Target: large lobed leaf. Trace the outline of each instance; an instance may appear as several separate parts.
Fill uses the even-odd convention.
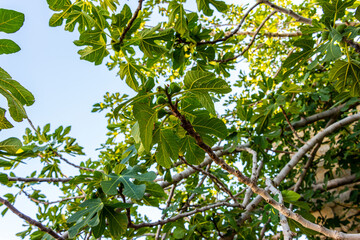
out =
[[[93,227],[98,225],[100,223],[99,216],[99,211],[102,210],[102,209],[104,205],[101,200],[97,198],[98,199],[93,199],[87,200],[78,206],[81,207],[86,207],[86,209],[81,210],[77,212],[68,218],[67,222],[70,223],[75,222],[77,223],[68,230],[69,236],[69,238],[74,238],[80,230],[82,228],[88,225]]]

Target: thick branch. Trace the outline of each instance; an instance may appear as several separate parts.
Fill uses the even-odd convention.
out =
[[[62,240],[66,240],[64,238],[59,235],[54,231],[51,229],[46,227],[39,222],[22,213],[18,210],[8,201],[0,197],[0,202],[3,204],[15,214],[26,221],[30,224],[35,226],[39,228],[40,230],[49,234],[56,239]]]
[[[313,123],[317,121],[331,117],[339,113],[340,113],[341,109],[347,104],[345,103],[343,104],[342,104],[329,110],[307,117],[305,117],[300,120],[296,122],[292,123],[293,128],[296,129],[303,127],[309,124]],[[284,129],[288,130],[291,130],[289,126],[288,126]]]
[[[291,231],[287,220],[285,216],[281,213],[279,214],[280,218],[280,223],[283,229],[284,240],[290,240],[294,237],[292,237],[293,233]],[[274,187],[270,179],[266,179],[266,184],[269,188],[270,191],[274,194],[278,195],[279,201],[280,204],[284,204],[283,197],[281,193],[278,189]]]
[[[289,9],[284,8],[276,5],[277,4],[272,3],[268,0],[261,0],[260,2],[265,4],[274,9],[275,11],[284,13],[295,19],[296,21],[304,23],[310,25],[312,24],[312,20],[308,18],[306,18],[300,15]]]
[[[275,186],[278,186],[289,173],[298,162],[306,153],[308,151],[318,142],[326,136],[332,133],[340,128],[344,126],[352,123],[360,119],[360,113],[349,116],[331,125],[327,128],[320,132],[311,139],[302,147],[299,150],[291,159],[289,163],[284,167],[274,180]],[[246,207],[244,214],[243,212],[237,224],[242,224],[250,215],[250,214],[263,199],[259,196],[258,196],[250,202]]]
[[[339,187],[345,185],[355,183],[355,181],[359,179],[360,178],[355,175],[357,174],[355,174],[341,178],[333,179],[328,181],[326,185],[326,183],[321,183],[315,184],[311,186],[314,191],[319,190],[323,190],[327,189],[328,190]]]

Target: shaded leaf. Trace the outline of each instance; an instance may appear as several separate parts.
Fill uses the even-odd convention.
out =
[[[335,82],[335,88],[340,92],[346,91],[350,91],[351,96],[360,96],[360,65],[358,62],[354,61],[347,62],[345,61],[339,60],[337,61],[336,61],[333,67],[330,71],[330,79]]]
[[[231,90],[230,86],[228,85],[226,81],[215,77],[215,74],[208,72],[200,71],[195,71],[188,71],[185,76],[184,79],[184,87],[191,91],[202,91],[218,93],[229,93]]]
[[[183,4],[178,2],[179,1],[173,1],[171,2],[170,3],[168,9],[170,13],[169,16],[169,25],[175,22],[175,31],[183,35],[188,32],[188,28],[186,16],[186,13],[184,9]]]
[[[99,216],[98,212],[102,209],[104,205],[101,201],[101,200],[97,198],[98,199],[94,199],[86,200],[86,201],[79,205],[79,207],[86,207],[86,209],[81,210],[75,213],[71,216],[68,218],[67,222],[70,223],[75,222],[77,223],[68,230],[69,234],[69,238],[73,238],[76,236],[80,229],[88,225],[91,226],[95,226],[99,224],[100,223]]]
[[[164,129],[166,130],[160,130],[159,133],[159,138],[158,145],[156,153],[156,159],[157,163],[166,168],[170,168],[172,165],[171,157],[175,161],[178,157],[179,147],[178,140],[177,136],[170,130],[168,129]]]
[[[149,152],[151,148],[152,144],[152,139],[154,126],[157,116],[157,112],[147,105],[142,103],[135,103],[133,109],[133,113],[136,120],[138,121],[140,129],[140,137],[146,151]]]
[[[185,159],[189,162],[187,163],[198,165],[196,164],[200,164],[203,160],[205,156],[205,153],[203,149],[202,149],[198,146],[197,145],[195,141],[192,137],[187,135],[186,137],[180,140],[180,152],[183,154],[185,154]]]
[[[206,135],[207,134],[212,134],[220,138],[224,139],[227,137],[228,133],[227,129],[223,121],[217,118],[210,118],[208,113],[204,111],[203,111],[196,114],[196,117],[192,124],[195,130],[200,134]]]

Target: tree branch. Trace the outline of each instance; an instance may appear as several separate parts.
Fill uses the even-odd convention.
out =
[[[18,182],[16,181],[23,182],[68,182],[72,180],[71,178],[32,178],[14,177],[8,177],[8,181],[13,181]]]
[[[262,1],[255,3],[253,6],[248,9],[240,21],[240,22],[236,28],[228,35],[220,39],[215,40],[211,41],[198,42],[197,45],[212,44],[214,44],[220,42],[225,41],[235,35],[239,30],[244,22],[246,18],[252,10],[260,4],[261,4]]]
[[[244,55],[250,48],[253,44],[257,35],[266,22],[278,11],[273,11],[266,17],[257,29],[249,44],[247,46],[241,53],[231,58],[230,58],[223,60],[218,60],[218,62],[225,63],[226,63],[233,60],[237,59],[239,57]]]
[[[355,175],[357,174],[353,174],[353,175],[346,176],[342,178],[338,178],[330,180],[326,183],[322,183],[314,184],[311,186],[314,191],[319,190],[323,191],[324,190],[326,189],[327,190],[333,189],[344,185],[355,183],[355,181],[359,179],[360,178]]]
[[[55,156],[59,157],[61,160],[74,167],[85,171],[95,172],[96,171],[100,171],[98,170],[84,167],[82,167],[72,163],[66,159],[61,156],[61,155],[56,152],[54,152]]]
[[[304,23],[310,25],[312,24],[312,19],[306,18],[300,15],[289,9],[284,8],[276,5],[277,4],[272,3],[268,0],[262,0],[258,2],[260,2],[265,4],[274,9],[275,11],[284,13],[295,19],[296,21]]]
[[[179,219],[196,214],[197,213],[206,211],[213,208],[224,206],[233,207],[238,207],[242,205],[235,203],[236,204],[232,204],[226,201],[223,201],[219,202],[212,204],[196,209],[192,211],[181,214],[176,215],[176,216],[163,220],[159,220],[155,222],[150,223],[132,224],[128,227],[138,229],[144,227],[153,227],[159,225],[163,225],[170,222],[173,222]]]
[[[136,19],[140,10],[142,9],[142,6],[143,0],[139,0],[138,3],[139,3],[138,6],[129,22],[128,23],[120,37],[119,42],[118,42],[120,46],[122,44],[125,38],[126,34],[130,29],[132,25]]]
[[[294,233],[291,232],[288,222],[285,216],[281,213],[279,213],[280,219],[280,223],[282,227],[283,230],[284,240],[291,240],[293,237]],[[266,184],[269,188],[270,191],[274,194],[278,195],[279,201],[279,203],[283,205],[284,204],[283,197],[281,193],[278,189],[274,187],[270,179],[266,179]]]
[[[261,35],[269,37],[280,37],[278,38],[287,37],[293,37],[300,36],[303,34],[299,31],[293,32],[267,32],[261,33],[246,31],[239,31],[241,32],[237,32],[236,35],[245,35],[250,36]]]
[[[62,240],[66,240],[61,236],[56,233],[56,232],[51,229],[46,227],[39,222],[22,213],[18,210],[8,201],[0,197],[0,202],[3,204],[15,214],[26,221],[31,225],[33,225],[39,228],[40,230],[49,234],[56,239]]]
[[[199,168],[188,163],[183,157],[179,156],[185,164],[189,166],[195,170],[200,172],[212,179],[214,183],[218,188],[222,190],[230,196],[230,198],[234,200],[234,202],[237,202],[236,198],[235,198],[231,192],[226,186],[223,182],[222,182],[215,176],[209,172],[204,171],[202,168]]]
[[[278,186],[293,168],[298,162],[315,144],[326,136],[344,126],[352,123],[360,119],[360,113],[349,116],[331,125],[327,128],[320,132],[312,138],[302,147],[299,150],[291,159],[288,164],[284,167],[276,177],[274,181],[275,186]],[[238,224],[242,224],[244,221],[250,217],[250,214],[262,200],[261,196],[258,196],[250,202],[246,207],[244,212],[243,212],[238,220]]]

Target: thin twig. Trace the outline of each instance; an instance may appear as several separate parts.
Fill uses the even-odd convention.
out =
[[[244,55],[250,48],[253,44],[257,35],[260,31],[261,29],[264,25],[277,11],[273,11],[266,17],[257,29],[254,36],[252,38],[250,42],[244,50],[239,54],[231,58],[230,58],[223,60],[217,60],[217,62],[226,63],[233,60],[237,59],[239,57]]]
[[[209,172],[204,171],[203,169],[190,164],[181,156],[178,157],[187,165],[191,167],[197,171],[198,171],[208,176],[209,176],[209,178],[213,180],[214,184],[220,189],[228,194],[234,201],[235,202],[237,202],[236,198],[235,198],[231,192],[226,186],[223,182],[222,182],[215,176]]]
[[[199,208],[196,209],[192,211],[181,214],[179,214],[173,217],[167,219],[161,220],[159,220],[155,222],[148,223],[132,224],[128,227],[138,229],[144,227],[152,227],[160,225],[163,225],[167,223],[176,221],[179,219],[193,215],[197,213],[206,211],[210,209],[219,207],[223,206],[239,208],[240,204],[232,204],[226,201],[222,201],[220,202],[219,202],[212,204]]]
[[[47,205],[49,205],[62,202],[71,200],[76,199],[82,199],[86,197],[86,195],[77,196],[73,197],[69,197],[63,198],[59,200],[48,202],[50,201],[43,201],[35,199],[30,196],[30,194],[29,194],[23,190],[21,191],[32,201],[36,203]]]
[[[171,199],[172,199],[175,192],[176,186],[178,185],[174,184],[171,189],[170,193],[167,200],[165,209],[169,208],[169,207],[171,203]],[[157,229],[156,235],[155,236],[155,240],[158,240],[161,232],[161,229],[163,225],[159,225]],[[168,213],[164,213],[161,218],[161,220],[164,220],[167,214]]]
[[[12,181],[17,182],[17,181],[22,182],[68,182],[72,180],[72,178],[32,178],[14,177],[8,177],[8,181]]]
[[[260,4],[261,4],[262,1],[256,3],[246,11],[244,15],[240,21],[240,22],[236,28],[228,35],[220,39],[215,40],[211,41],[206,41],[197,43],[197,45],[211,44],[215,44],[216,43],[225,41],[235,35],[239,30],[244,22],[246,18],[252,10]]]
[[[56,239],[62,240],[66,240],[64,238],[59,235],[54,231],[51,229],[46,227],[39,222],[35,220],[24,214],[17,209],[8,201],[0,197],[0,203],[2,203],[3,204],[15,214],[26,221],[31,225],[33,225],[37,227],[42,231],[47,233]]]
[[[294,128],[289,120],[289,119],[282,105],[279,105],[280,109],[282,110],[282,114],[283,114],[291,130],[301,143],[306,144],[306,142],[300,137],[298,135]]]
[[[92,169],[90,168],[82,167],[72,163],[66,159],[61,156],[61,155],[56,152],[54,152],[55,156],[59,157],[61,160],[74,167],[82,170],[87,171],[93,172],[97,171],[101,172],[101,170]]]

